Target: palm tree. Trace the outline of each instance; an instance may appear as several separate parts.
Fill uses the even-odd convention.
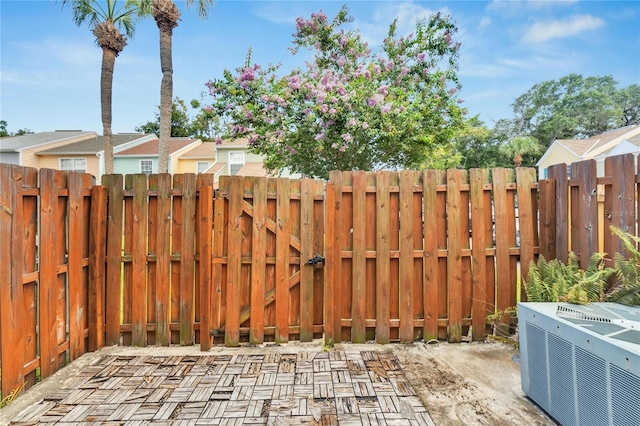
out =
[[[113,173],[113,145],[111,128],[112,120],[112,88],[115,59],[127,44],[127,37],[132,37],[134,33],[134,25],[136,18],[144,14],[148,7],[148,0],[125,0],[123,7],[118,7],[118,0],[107,0],[103,2],[95,0],[62,0],[62,6],[71,3],[74,23],[79,27],[87,21],[96,39],[96,43],[102,50],[101,80],[100,84],[101,104],[101,114],[103,129],[105,160],[105,172],[109,174]],[[120,30],[124,30],[126,36],[122,34]]]
[[[542,147],[535,137],[527,136],[518,136],[510,139],[506,144],[502,146],[502,149],[505,154],[513,159],[515,167],[520,167],[523,159],[522,154],[534,154],[542,152]]]
[[[162,74],[160,108],[159,162],[158,168],[160,173],[164,173],[168,172],[169,140],[171,129],[171,119],[173,91],[172,46],[172,37],[173,29],[178,26],[178,22],[180,19],[180,12],[175,3],[171,0],[152,0],[152,13],[159,30],[160,42],[160,58]],[[213,7],[215,0],[198,0],[198,11],[200,17],[206,18],[209,7]],[[189,6],[194,3],[194,0],[185,0],[185,5]]]

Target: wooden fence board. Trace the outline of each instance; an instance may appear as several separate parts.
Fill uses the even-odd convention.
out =
[[[39,311],[40,341],[41,377],[48,377],[56,371],[57,363],[57,319],[58,281],[57,270],[59,253],[54,249],[58,247],[59,232],[63,231],[58,228],[56,221],[58,205],[56,174],[54,170],[45,169],[40,172],[41,201],[40,208],[41,221],[40,238],[41,247],[54,248],[40,251],[40,278],[39,293],[40,307]]]
[[[400,319],[400,302],[399,298],[400,278],[400,261],[399,257],[400,243],[400,210],[401,206],[400,201],[400,174],[396,172],[391,174],[390,189],[394,189],[390,194],[389,208],[390,218],[390,249],[394,254],[390,261],[390,323],[391,327],[390,334],[390,339],[396,341],[400,339],[399,331]]]
[[[264,178],[258,178],[254,181],[253,202],[253,215],[252,219],[253,225],[252,239],[251,292],[251,305],[250,342],[254,344],[260,344],[264,342],[265,313],[266,277],[266,255],[267,233],[266,223],[267,211],[267,180]]]
[[[288,327],[289,311],[289,275],[290,269],[289,264],[290,242],[290,183],[288,179],[281,178],[277,180],[277,217],[276,240],[276,258],[277,260],[275,269],[276,289],[276,332],[275,339],[277,343],[283,343],[289,341],[289,331]]]
[[[577,187],[572,184],[571,193],[571,205],[572,209],[571,222],[571,233],[572,249],[578,257],[581,268],[587,269],[589,262],[590,254],[598,251],[598,245],[597,241],[598,235],[597,178],[597,168],[595,160],[588,160],[572,164],[571,172],[571,181],[579,180]]]
[[[179,285],[180,287],[180,345],[191,345],[194,341],[194,291],[195,235],[196,225],[195,221],[196,213],[196,205],[195,201],[196,193],[196,175],[189,173],[183,175],[182,190],[182,215],[183,223],[181,228],[182,236],[181,241],[180,254],[181,272]]]
[[[366,336],[367,341],[375,340],[375,329],[370,319],[376,319],[377,324],[376,307],[376,284],[377,280],[376,271],[376,259],[373,255],[376,251],[376,235],[377,231],[376,226],[377,223],[376,192],[372,190],[376,185],[376,177],[375,173],[366,173],[365,177],[366,181],[365,206],[365,214],[367,225],[365,229],[365,275],[366,279],[365,290],[366,297],[365,302]]]
[[[107,249],[108,211],[108,188],[101,186],[93,186],[91,193],[91,214],[90,219],[91,225],[89,237],[89,271],[88,308],[89,326],[88,339],[90,351],[94,351],[104,346],[106,342],[106,332],[105,321],[107,317],[107,308],[106,304],[109,299],[107,295],[107,282],[106,278],[107,270],[105,260]],[[118,231],[117,235],[122,234]]]
[[[635,227],[637,223],[635,208],[635,177],[633,172],[634,166],[634,154],[605,158],[605,175],[611,177],[610,184],[606,184],[604,188],[605,197],[604,204],[604,232],[606,236],[603,249],[610,259],[616,253],[627,254],[622,241],[614,235],[610,235],[610,227],[614,226],[625,232],[635,235]]]
[[[312,182],[309,178],[301,181],[300,204],[300,242],[301,246],[300,255],[300,271],[301,275],[300,288],[300,341],[305,342],[312,341],[313,337],[314,313],[314,266],[307,263],[314,255],[313,245],[314,209],[314,202],[312,188]]]
[[[556,243],[558,231],[556,223],[556,183],[554,179],[547,179],[539,181],[539,196],[540,200],[539,213],[540,245],[540,253],[547,261],[555,258],[557,251]],[[526,275],[522,276],[526,279]]]
[[[390,237],[390,218],[389,207],[390,199],[389,194],[390,172],[381,171],[376,173],[376,233],[377,237],[376,242],[376,341],[380,344],[384,344],[389,343],[390,339]]]
[[[414,340],[413,331],[413,308],[412,304],[413,300],[412,290],[413,268],[413,231],[412,227],[413,199],[412,173],[408,171],[402,171],[400,174],[400,238],[399,245],[400,255],[399,266],[400,270],[399,285],[399,308],[400,320],[399,337],[401,342],[406,343]]]
[[[510,226],[507,211],[509,205],[507,184],[510,180],[510,170],[499,168],[493,170],[493,191],[495,215],[495,234],[496,256],[497,294],[497,310],[503,311],[514,304],[511,303],[512,298],[513,286],[511,280],[511,266],[509,249],[510,247]]]
[[[556,235],[556,258],[563,263],[567,263],[569,248],[569,190],[567,176],[567,164],[552,165],[548,169],[548,177],[554,180],[556,185],[555,192],[556,201],[555,202],[555,213],[556,217],[555,221],[557,230]]]
[[[155,175],[155,179],[150,181],[150,188],[156,191],[157,206],[155,223],[156,227],[155,268],[155,299],[153,303],[155,310],[154,318],[156,327],[155,334],[155,341],[157,345],[168,346],[171,340],[170,325],[171,317],[170,313],[171,253],[170,243],[171,227],[171,175],[167,174]]]
[[[227,280],[225,344],[228,346],[239,346],[240,313],[241,281],[241,272],[242,260],[241,255],[242,233],[242,226],[241,224],[243,212],[242,205],[243,199],[244,183],[242,177],[234,177],[229,180],[228,192],[229,196],[228,232]]]
[[[199,314],[200,330],[199,328],[201,350],[206,351],[210,350],[213,343],[211,334],[212,302],[212,245],[213,223],[213,190],[212,186],[199,186],[199,207],[198,233],[200,236],[198,252],[199,252],[199,274],[200,286],[199,284],[200,295],[199,299],[200,305]]]
[[[439,269],[437,229],[438,223],[436,219],[437,209],[437,185],[441,184],[442,173],[432,170],[425,170],[423,174],[424,229],[424,318],[424,340],[436,339],[438,335],[439,299]]]
[[[447,271],[448,281],[447,279],[448,296],[448,340],[451,342],[461,342],[462,324],[462,259],[460,237],[461,231],[460,226],[462,211],[460,190],[462,177],[459,170],[449,170],[447,173],[447,221],[448,237]]]
[[[485,333],[486,315],[487,317],[489,303],[486,285],[487,277],[487,261],[486,250],[488,246],[486,227],[486,223],[484,219],[485,215],[491,214],[491,205],[485,203],[486,200],[484,188],[484,184],[488,181],[488,170],[476,169],[470,170],[470,188],[472,228],[472,255],[473,259],[472,270],[472,280],[473,284],[472,293],[472,336],[473,340],[483,340]]]
[[[313,181],[312,188],[314,203],[313,228],[313,252],[323,257],[325,256],[324,244],[325,228],[325,183],[322,181]],[[325,322],[324,315],[324,272],[323,270],[326,266],[326,258],[324,263],[316,265],[313,275],[314,283],[314,338],[322,337]],[[319,333],[318,329],[322,330]]]
[[[537,245],[537,209],[534,211],[534,202],[537,192],[533,186],[536,180],[535,170],[527,168],[516,168],[516,176],[518,207],[518,214],[520,238],[520,257],[521,277],[527,277],[530,262],[535,260],[534,246]],[[520,301],[527,301],[523,278],[520,281]]]
[[[37,369],[39,365],[38,354],[37,324],[38,318],[38,301],[37,297],[38,275],[38,208],[38,170],[34,168],[22,168],[22,177],[21,181],[22,189],[22,221],[24,222],[22,236],[23,240],[21,249],[23,254],[22,273],[31,276],[26,280],[22,276],[23,290],[23,300],[22,307],[24,346],[23,357],[25,365],[24,371],[25,388],[29,388],[36,383]],[[31,191],[31,195],[27,195],[24,191]],[[4,318],[0,312],[0,317]]]
[[[326,211],[325,216],[327,223],[325,235],[325,259],[326,263],[324,269],[324,294],[325,344],[330,345],[339,341],[340,335],[340,328],[338,320],[338,311],[336,308],[336,266],[339,260],[339,256],[336,247],[338,233],[336,230],[336,213],[339,201],[337,200],[335,184],[335,174],[332,173],[326,187],[325,203]]]
[[[212,314],[211,326],[212,330],[220,330],[222,322],[223,297],[223,283],[226,283],[226,274],[223,274],[225,266],[220,262],[216,262],[212,264],[212,293],[211,298],[212,310]],[[221,196],[216,195],[214,202],[214,209],[213,240],[212,255],[214,259],[218,260],[222,259],[225,255],[224,247],[226,231],[225,210],[225,199]]]
[[[124,199],[123,188],[123,175],[104,175],[101,183],[108,188],[108,206],[107,219],[106,250],[107,261],[106,266],[106,301],[105,314],[106,329],[105,345],[120,345],[121,304],[122,290],[122,266],[121,259],[123,247],[123,203]]]
[[[14,391],[22,389],[24,385],[23,367],[25,362],[22,350],[24,346],[24,319],[21,313],[23,293],[23,286],[22,282],[23,266],[21,259],[23,239],[21,237],[23,223],[22,186],[23,171],[21,167],[5,164],[0,164],[0,238],[0,243],[3,248],[0,252],[0,315],[2,319],[0,323],[0,337],[2,342],[0,346],[1,386],[2,398]]]
[[[366,182],[364,172],[360,171],[352,172],[352,208],[353,216],[352,228],[353,232],[352,257],[351,263],[352,271],[352,281],[351,304],[352,310],[351,341],[355,343],[364,343],[366,340],[366,267],[365,248],[366,228],[368,221],[366,218],[365,198]]]
[[[147,194],[147,176],[143,174],[132,175],[132,188],[133,192],[132,207],[133,216],[131,225],[132,229],[132,243],[131,284],[131,313],[132,335],[132,345],[137,346],[145,346],[147,334],[146,329],[147,322],[146,311],[147,279],[146,281],[147,239],[147,220],[148,215],[147,211],[148,207]]]

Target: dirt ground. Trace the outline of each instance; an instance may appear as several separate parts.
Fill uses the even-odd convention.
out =
[[[407,376],[436,425],[552,425],[556,424],[525,396],[521,389],[519,364],[512,359],[519,354],[512,346],[500,343],[471,343],[449,344],[444,342],[428,344],[417,342],[410,344],[377,345],[373,344],[338,344],[335,349],[350,351],[390,351],[395,354]],[[67,378],[89,365],[102,355],[143,355],[147,354],[180,355],[203,355],[198,346],[161,348],[157,347],[138,348],[110,347],[85,355],[53,376],[36,385],[8,406],[0,410],[0,425],[6,425],[23,410],[40,401],[44,396],[55,392]],[[291,352],[296,351],[324,351],[322,341],[318,340],[311,343],[301,343],[295,342],[280,346],[267,345],[234,349],[214,347],[211,352],[216,354],[228,352],[236,354],[244,350],[254,353],[269,351]]]

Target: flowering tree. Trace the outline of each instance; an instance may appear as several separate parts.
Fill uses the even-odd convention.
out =
[[[295,69],[284,77],[275,76],[279,66],[251,66],[251,51],[244,67],[238,68],[236,75],[225,69],[224,78],[206,83],[213,100],[211,108],[227,125],[222,138],[247,138],[253,152],[264,155],[266,168],[277,172],[284,168],[312,177],[326,178],[331,170],[373,170],[387,168],[417,168],[428,164],[433,155],[447,155],[451,146],[451,133],[461,125],[463,110],[457,97],[460,86],[456,75],[459,44],[451,39],[456,29],[447,16],[437,14],[416,23],[415,33],[405,37],[396,36],[396,22],[390,25],[388,35],[378,52],[373,54],[357,31],[345,31],[338,27],[352,20],[344,6],[331,23],[322,12],[312,14],[310,19],[297,18],[292,51],[295,55],[301,47],[312,49],[316,53],[304,70]]]

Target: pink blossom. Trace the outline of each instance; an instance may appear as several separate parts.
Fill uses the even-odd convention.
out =
[[[339,150],[339,151],[344,152],[346,151],[347,147],[347,145],[343,143]]]
[[[345,60],[344,56],[341,56],[336,63],[341,69],[346,63],[346,58]]]
[[[418,62],[424,62],[425,58],[425,56],[426,56],[424,52],[423,52],[419,54],[418,54],[417,58]]]
[[[402,67],[400,73],[401,76],[407,75],[409,71],[410,70],[406,67]]]
[[[362,129],[364,130],[368,129],[369,126],[367,122],[363,122],[362,125]]]
[[[387,103],[381,107],[381,111],[382,113],[386,113],[390,111],[391,109],[391,103]]]
[[[380,86],[377,91],[384,96],[388,95],[388,86],[384,85],[382,86]]]
[[[347,124],[349,126],[356,126],[357,123],[356,122],[355,118],[351,117]]]
[[[266,94],[261,96],[261,100],[264,102],[268,102],[269,100],[268,94],[267,96]]]
[[[331,104],[332,103],[336,103],[338,102],[338,98],[334,96],[333,95],[330,99]]]
[[[463,103],[465,101],[462,99],[458,99],[457,102],[459,104]]]
[[[337,112],[335,108],[332,108],[328,111],[330,115],[335,115]]]
[[[351,134],[347,133],[343,134],[341,136],[344,141],[347,142],[351,141],[353,139]]]
[[[301,87],[300,77],[298,75],[294,75],[288,80],[289,84],[289,87],[293,90],[299,90]]]
[[[331,146],[331,148],[336,149],[338,148],[338,144],[334,142]]]
[[[329,108],[327,104],[323,104],[321,107],[321,112],[323,113],[327,113]]]
[[[245,117],[249,119],[253,119],[253,113],[252,115],[251,111],[247,110],[245,112]]]
[[[455,93],[457,90],[456,88],[452,88],[450,89],[449,89],[448,93],[451,95]]]
[[[223,143],[223,139],[221,137],[217,137],[215,140],[215,143],[218,144],[218,145]]]
[[[381,94],[374,94],[369,100],[369,106],[375,106],[382,102],[384,100],[384,96]]]
[[[322,133],[317,134],[314,139],[317,141],[323,140],[325,139],[325,135],[324,132],[320,132]]]

